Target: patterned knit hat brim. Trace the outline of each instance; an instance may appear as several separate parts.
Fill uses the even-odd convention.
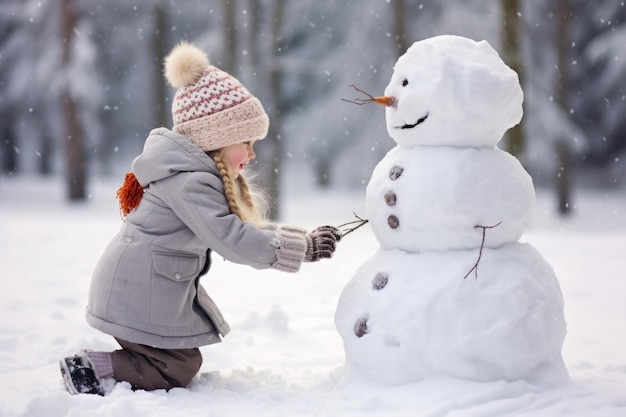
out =
[[[219,149],[232,144],[242,143],[246,141],[263,139],[267,136],[269,125],[269,119],[260,102],[257,98],[250,96],[247,100],[234,107],[201,117],[177,124],[173,127],[174,131],[185,136],[194,144],[206,152]]]

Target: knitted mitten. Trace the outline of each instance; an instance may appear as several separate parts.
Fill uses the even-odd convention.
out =
[[[339,230],[332,226],[321,226],[312,231],[305,236],[306,238],[307,244],[304,261],[309,262],[314,262],[324,258],[331,258],[336,248],[336,243],[342,238]]]

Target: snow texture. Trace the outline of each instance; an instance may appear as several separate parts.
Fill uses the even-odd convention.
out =
[[[572,381],[550,389],[524,381],[479,382],[440,376],[393,387],[345,372],[342,342],[332,323],[338,297],[352,274],[380,247],[368,225],[345,237],[332,260],[305,265],[298,275],[256,270],[214,258],[211,272],[202,280],[234,328],[221,344],[201,348],[204,360],[200,373],[187,389],[148,392],[131,390],[127,383],[108,384],[106,397],[67,394],[62,384],[57,360],[85,348],[110,350],[118,348],[112,338],[87,326],[84,314],[90,275],[103,249],[121,222],[114,194],[123,177],[122,172],[117,180],[94,181],[88,204],[69,204],[64,201],[64,180],[52,178],[0,178],[0,358],[0,417],[54,417],[69,416],[112,417],[220,416],[387,417],[427,416],[432,417],[518,416],[549,417],[620,417],[626,415],[626,338],[623,331],[625,281],[618,274],[626,269],[626,200],[623,193],[577,190],[571,217],[564,219],[555,215],[553,195],[538,189],[534,228],[524,236],[550,261],[561,281],[569,330],[563,352]],[[319,192],[289,182],[284,188],[284,222],[312,227],[327,223],[339,225],[364,209],[364,190]],[[478,279],[457,277],[459,287],[487,286],[487,266],[480,263]],[[464,274],[475,260],[470,255],[458,274]],[[397,280],[390,275],[385,290],[392,291]],[[467,310],[458,309],[461,318]]]
[[[446,375],[478,381],[530,379],[537,383],[561,383],[566,372],[561,356],[561,349],[565,336],[565,324],[561,291],[552,269],[537,251],[528,244],[512,243],[497,249],[484,249],[477,273],[464,278],[477,260],[479,250],[428,252],[419,255],[398,251],[380,250],[361,267],[342,293],[336,315],[337,330],[343,335],[347,359],[370,377],[391,384],[414,382],[432,375]],[[374,282],[382,273],[389,282],[382,288]],[[359,337],[354,330],[356,322],[364,326],[368,329]]]
[[[467,250],[479,248],[482,240],[482,230],[475,225],[490,226],[499,225],[487,231],[485,246],[494,247],[518,240],[531,224],[535,196],[532,180],[516,159],[506,152],[496,149],[485,149],[417,146],[409,149],[398,146],[390,151],[376,167],[367,188],[367,215],[374,231],[383,248],[416,252],[436,250]],[[399,224],[395,229],[388,226],[389,215],[396,216]],[[389,203],[385,196],[396,196]],[[401,167],[403,173],[391,175]]]
[[[501,139],[505,131],[521,121],[523,95],[517,74],[504,64],[494,49],[485,41],[478,42],[459,36],[443,35],[416,42],[397,61],[390,81],[385,90],[385,95],[394,97],[397,105],[387,108],[386,119],[388,133],[400,146],[408,147],[419,145],[478,147],[494,148]],[[403,128],[421,121],[415,128]]]
[[[417,42],[399,59],[386,92],[393,104],[386,111],[388,131],[397,144],[376,167],[367,188],[366,208],[372,228],[382,248],[360,268],[342,292],[335,315],[336,326],[343,339],[348,368],[387,384],[404,384],[442,375],[478,381],[525,380],[545,384],[563,383],[569,377],[561,355],[566,332],[563,300],[558,280],[548,262],[528,244],[516,243],[530,225],[535,201],[533,182],[516,158],[494,147],[505,131],[521,120],[522,93],[515,73],[503,63],[488,43],[455,36],[440,36]]]

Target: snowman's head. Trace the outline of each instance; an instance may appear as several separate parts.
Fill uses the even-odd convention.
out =
[[[417,145],[494,148],[506,130],[516,125],[521,120],[523,95],[517,74],[502,61],[495,50],[485,41],[478,42],[458,36],[444,35],[416,42],[397,61],[390,82],[385,90],[385,96],[393,97],[393,104],[386,109],[386,121],[389,134],[401,147],[412,147]]]

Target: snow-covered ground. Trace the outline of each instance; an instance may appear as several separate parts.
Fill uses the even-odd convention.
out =
[[[214,266],[203,282],[234,328],[222,344],[202,348],[204,363],[198,377],[188,389],[134,393],[125,382],[110,388],[108,396],[70,396],[62,386],[57,361],[83,348],[115,350],[113,339],[90,328],[83,318],[90,273],[103,248],[121,223],[114,194],[117,183],[93,184],[93,195],[88,203],[71,205],[63,201],[63,183],[54,179],[0,177],[0,416],[40,417],[69,416],[295,416],[501,416],[592,417],[626,416],[626,302],[626,194],[601,191],[576,192],[574,214],[565,220],[555,215],[553,196],[539,190],[534,229],[521,239],[534,245],[554,267],[563,291],[568,332],[563,353],[572,381],[567,385],[547,390],[522,381],[481,383],[443,378],[435,378],[403,386],[387,387],[343,373],[344,354],[341,339],[334,328],[333,317],[340,292],[359,266],[377,249],[378,244],[367,226],[344,238],[333,260],[305,265],[299,275],[257,270],[224,262],[214,255]],[[364,216],[364,192],[305,192],[297,188],[285,190],[284,221],[312,227],[325,223],[338,224],[352,220],[354,212]]]

